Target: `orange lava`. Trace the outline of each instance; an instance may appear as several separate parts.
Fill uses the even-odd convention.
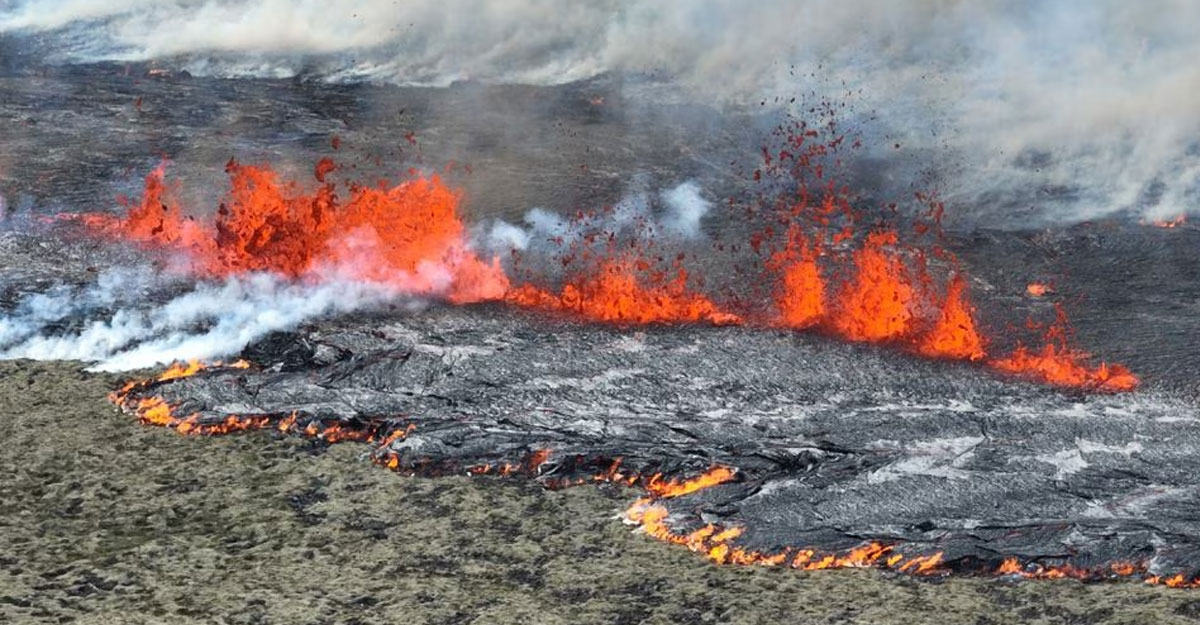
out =
[[[1009,356],[988,361],[988,365],[1001,371],[1061,386],[1075,387],[1108,392],[1131,391],[1140,384],[1140,379],[1124,366],[1102,362],[1094,367],[1087,365],[1090,355],[1068,345],[1070,329],[1065,312],[1061,306],[1056,306],[1056,320],[1046,331],[1041,349],[1032,349],[1020,344]]]
[[[1187,216],[1184,212],[1172,218],[1166,219],[1160,219],[1148,221],[1144,220],[1140,223],[1144,225],[1149,225],[1161,228],[1175,228],[1184,225],[1187,221]]]
[[[793,227],[787,248],[774,254],[768,262],[768,267],[780,273],[779,284],[775,293],[775,303],[779,313],[779,325],[794,329],[803,329],[819,324],[826,314],[825,282],[813,247],[797,229]]]
[[[610,236],[607,252],[571,250],[587,261],[556,291],[532,282],[513,286],[496,258],[485,263],[466,244],[466,228],[458,212],[462,196],[435,177],[415,179],[395,186],[338,185],[333,179],[338,166],[326,157],[315,166],[316,189],[309,192],[266,167],[227,163],[230,190],[210,223],[185,216],[167,184],[163,165],[148,174],[140,202],[128,202],[124,220],[82,214],[75,219],[92,228],[160,247],[186,251],[194,271],[210,277],[261,270],[299,279],[329,275],[374,281],[411,293],[439,295],[454,303],[497,300],[597,321],[628,325],[690,323],[725,325],[746,323],[741,311],[728,311],[691,287],[680,255],[672,271],[653,271],[650,249],[617,252]],[[815,328],[851,341],[894,344],[931,358],[984,361],[988,342],[975,318],[964,273],[957,271],[945,284],[945,300],[934,301],[938,291],[923,262],[927,251],[946,259],[949,253],[935,246],[929,250],[902,243],[897,230],[883,228],[862,234],[848,196],[829,179],[815,196],[803,190],[793,202],[783,204],[786,244],[766,257],[763,265],[773,283],[774,316],[767,325],[792,329]],[[993,369],[1057,385],[1109,391],[1131,390],[1138,385],[1138,378],[1120,365],[1087,366],[1088,355],[1069,346],[1064,335],[1050,336],[1041,348],[1018,347],[1011,355],[987,361]],[[1037,297],[1053,290],[1046,284],[1030,283],[1026,292]],[[756,251],[771,233],[770,228],[750,241]],[[603,235],[589,235],[589,244],[603,240]]]
[[[884,567],[916,575],[942,574],[942,552],[924,556],[907,557],[895,552],[893,547],[871,542],[844,553],[819,553],[815,550],[787,548],[775,553],[765,553],[741,548],[730,543],[745,531],[738,527],[722,527],[711,523],[689,533],[677,533],[669,526],[668,511],[658,500],[682,496],[731,481],[736,475],[736,470],[726,467],[716,466],[693,478],[662,481],[659,474],[640,482],[650,496],[637,499],[626,511],[624,516],[627,521],[640,527],[643,532],[661,541],[684,546],[719,564],[774,566],[783,565],[802,570],[816,570],[834,568]],[[608,473],[612,474],[619,466],[619,460]]]
[[[942,553],[938,552],[925,556],[906,556],[895,551],[894,547],[872,542],[842,553],[825,553],[810,549],[786,548],[775,553],[764,553],[739,547],[730,543],[745,531],[737,527],[723,528],[712,523],[686,534],[674,532],[669,526],[667,509],[644,497],[635,502],[625,513],[626,520],[640,527],[643,532],[661,541],[684,546],[718,564],[770,566],[783,566],[806,571],[840,568],[887,568],[915,575],[935,575],[947,573],[942,567]]]
[[[675,479],[668,481],[663,481],[660,474],[656,474],[642,484],[646,490],[657,498],[669,498],[681,496],[730,481],[735,477],[736,473],[733,469],[722,466],[716,466],[696,477],[684,480]]]
[[[960,275],[955,275],[949,283],[946,298],[935,326],[919,341],[918,350],[921,354],[932,357],[978,361],[985,357],[984,342],[974,319],[974,312],[966,297],[966,280]]]
[[[240,359],[227,364],[220,361],[205,363],[198,360],[193,360],[186,363],[177,362],[171,363],[158,377],[142,380],[133,380],[128,382],[121,388],[109,394],[108,398],[112,403],[121,405],[132,391],[144,388],[156,383],[180,378],[189,377],[207,369],[218,368],[247,369],[251,366],[249,362]]]
[[[103,229],[120,231],[125,237],[138,241],[190,248],[206,248],[209,244],[209,236],[204,227],[183,215],[178,205],[168,202],[165,175],[165,164],[161,164],[146,176],[143,195],[139,202],[134,203],[124,198],[119,199],[127,208],[126,218],[119,223],[108,220],[90,225],[100,225]]]
[[[809,548],[785,548],[773,553],[765,553],[736,546],[733,541],[743,535],[744,529],[737,527],[723,527],[711,523],[688,533],[675,532],[670,526],[669,511],[652,496],[636,500],[624,514],[626,521],[638,526],[642,532],[658,540],[683,546],[718,564],[750,565],[771,567],[782,566],[808,571],[844,568],[881,568],[918,576],[944,575],[949,573],[940,551],[925,555],[905,555],[899,551],[899,546],[870,541],[844,552],[823,552]],[[1148,584],[1180,588],[1200,588],[1200,577],[1188,578],[1182,574],[1171,576],[1147,575],[1147,564],[1120,561],[1092,569],[1066,564],[1049,566],[1033,563],[1024,566],[1015,558],[1007,558],[993,571],[976,571],[980,573],[1044,580],[1071,579],[1090,581],[1139,576]],[[700,483],[684,480],[677,483]]]
[[[540,467],[548,460],[552,451],[548,449],[539,449],[530,452],[521,463],[515,463],[505,462],[497,464],[482,464],[471,467],[466,470],[467,474],[472,476],[487,475],[496,475],[502,477],[518,474],[533,476],[537,475]]]
[[[1145,563],[1115,562],[1101,568],[1094,569],[1082,568],[1068,564],[1049,566],[1038,564],[1021,565],[1017,558],[1006,558],[995,571],[996,575],[1021,577],[1027,579],[1066,579],[1089,580],[1128,577],[1136,575],[1143,575],[1147,572]],[[1158,576],[1146,576],[1145,581],[1150,584],[1160,583]]]
[[[122,225],[124,236],[139,241],[187,250],[192,256],[195,270],[203,274],[220,276],[251,271],[269,271],[293,278],[326,272],[393,285],[405,292],[443,294],[456,303],[501,299],[509,285],[497,259],[485,263],[465,246],[465,227],[458,213],[461,195],[445,186],[437,176],[412,180],[393,187],[351,185],[341,195],[336,184],[325,179],[336,166],[324,158],[314,172],[321,183],[314,192],[304,192],[296,182],[284,181],[269,167],[244,165],[231,160],[226,168],[232,186],[210,226],[182,215],[180,208],[167,202],[162,166],[148,176],[142,201],[130,207]]]
[[[1107,391],[1132,391],[1140,384],[1140,379],[1123,365],[1102,363],[1096,367],[1090,367],[1083,363],[1090,357],[1088,353],[1062,347],[1051,343],[1046,343],[1037,352],[1020,345],[1007,357],[990,361],[989,365],[1001,371],[1036,379],[1056,385]]]
[[[1026,293],[1032,297],[1041,297],[1053,291],[1051,287],[1045,284],[1035,282],[1033,283],[1029,283],[1026,288]]]
[[[854,253],[855,278],[845,284],[838,297],[837,311],[832,323],[840,335],[854,341],[881,342],[900,338],[910,333],[914,317],[915,292],[903,260],[893,248],[897,243],[896,232],[873,232],[867,236],[862,248]]]
[[[706,297],[691,291],[687,286],[687,272],[681,268],[671,280],[646,280],[637,274],[633,263],[609,259],[602,263],[596,272],[578,277],[564,285],[559,293],[555,294],[530,284],[524,284],[510,290],[506,297],[507,302],[520,306],[569,313],[591,320],[624,324],[684,323],[706,322],[716,325],[741,324],[741,317],[724,311]]]
[[[300,435],[330,443],[348,440],[374,442],[377,434],[371,427],[354,427],[338,422],[327,423],[313,420],[300,428],[297,412],[281,419],[263,415],[231,415],[218,422],[201,422],[198,413],[180,417],[175,412],[176,408],[158,396],[146,396],[134,402],[128,401],[129,393],[135,389],[144,389],[160,382],[188,377],[205,370],[249,368],[250,364],[243,359],[229,364],[190,362],[186,364],[174,363],[160,375],[153,378],[131,381],[118,391],[109,395],[110,402],[130,410],[144,424],[170,428],[183,435],[219,435],[251,430],[275,429],[280,432]],[[411,423],[407,428],[393,430],[381,439],[381,448],[411,433],[414,427]]]

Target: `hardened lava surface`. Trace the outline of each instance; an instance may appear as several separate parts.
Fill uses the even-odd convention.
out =
[[[410,430],[381,449],[396,468],[421,473],[456,473],[475,467],[537,462],[528,472],[548,486],[588,477],[620,458],[624,472],[691,476],[717,464],[737,470],[735,480],[662,501],[672,530],[683,534],[709,523],[744,529],[733,544],[768,554],[791,546],[841,551],[871,541],[904,546],[905,553],[941,553],[946,567],[985,572],[1005,559],[1088,568],[1129,561],[1153,574],[1184,574],[1189,580],[1200,566],[1200,416],[1190,403],[1161,387],[1124,395],[1069,392],[1014,381],[968,364],[929,362],[892,350],[842,344],[816,335],[725,327],[618,328],[573,323],[488,305],[349,318],[273,335],[245,350],[249,369],[215,369],[137,389],[129,400],[160,396],[179,414],[195,414],[197,424],[220,423],[232,415],[297,415],[348,424],[385,421]]]

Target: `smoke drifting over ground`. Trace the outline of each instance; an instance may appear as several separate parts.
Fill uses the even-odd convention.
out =
[[[0,34],[48,34],[46,56],[57,61],[160,61],[200,74],[284,77],[302,75],[328,80],[437,85],[465,79],[497,83],[559,84],[609,73],[643,77],[730,106],[804,93],[842,97],[850,91],[864,110],[874,110],[889,136],[873,148],[901,146],[904,155],[920,154],[941,172],[947,198],[979,209],[1014,213],[1013,226],[1032,216],[1052,221],[1072,221],[1125,211],[1158,219],[1190,211],[1200,193],[1200,148],[1194,138],[1200,127],[1200,41],[1194,35],[1200,6],[1180,0],[1134,5],[1114,1],[1041,3],[925,1],[901,2],[740,2],[713,0],[669,7],[643,0],[599,2],[568,6],[543,0],[407,2],[361,1],[332,7],[324,2],[94,2],[37,0],[10,3],[0,11]]]
[[[115,269],[102,274],[95,284],[79,288],[63,287],[24,298],[10,316],[0,317],[0,359],[81,360],[95,363],[94,370],[117,371],[149,367],[177,360],[224,358],[271,332],[291,329],[303,322],[324,315],[346,313],[394,301],[398,294],[380,285],[354,282],[294,283],[266,273],[229,278],[224,281],[183,285],[180,280],[147,270]],[[173,287],[181,293],[162,303],[140,300],[147,292]]]

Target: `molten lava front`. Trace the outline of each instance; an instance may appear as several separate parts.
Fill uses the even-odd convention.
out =
[[[747,547],[737,542],[748,533],[746,527],[712,522],[684,530],[691,521],[671,508],[671,501],[706,496],[709,490],[736,485],[747,478],[736,467],[717,465],[688,477],[665,477],[661,472],[643,473],[633,467],[623,468],[620,456],[612,460],[605,469],[586,475],[587,468],[598,465],[578,462],[563,464],[562,449],[521,447],[520,458],[479,464],[465,468],[467,475],[522,476],[543,481],[548,487],[559,488],[592,483],[609,483],[641,488],[647,495],[630,504],[623,519],[654,539],[684,547],[718,564],[784,567],[807,571],[842,568],[875,568],[921,576],[939,576],[956,572],[1035,579],[1073,579],[1089,581],[1136,576],[1148,583],[1180,588],[1200,586],[1200,577],[1193,579],[1182,574],[1152,575],[1145,561],[1119,561],[1087,567],[1070,563],[1046,564],[1010,557],[989,567],[986,561],[948,561],[945,552],[912,553],[902,543],[871,541],[838,551],[811,546],[789,546],[767,551]],[[176,416],[171,403],[154,392],[197,376],[252,373],[252,364],[241,361],[228,364],[195,362],[174,365],[155,378],[131,382],[111,396],[112,401],[134,413],[143,423],[170,428],[183,435],[219,435],[251,430],[265,430],[308,438],[326,445],[350,440],[373,445],[371,456],[381,466],[411,474],[434,475],[456,472],[454,463],[432,459],[405,460],[395,447],[421,430],[416,422],[396,419],[353,420],[330,420],[294,412],[284,415],[265,414],[246,416],[228,415],[218,419],[196,413],[185,417]],[[544,473],[547,467],[573,466],[586,474],[576,478]]]
[[[623,327],[551,324],[503,307],[449,307],[389,320],[335,321],[254,347],[255,366],[185,363],[114,393],[113,400],[145,422],[189,435],[260,431],[306,437],[318,445],[350,440],[371,444],[374,462],[405,474],[496,476],[535,480],[550,488],[606,483],[643,490],[624,517],[649,536],[697,552],[715,563],[790,567],[803,570],[868,566],[913,575],[965,574],[1094,580],[1130,575],[1173,586],[1193,585],[1187,550],[1190,508],[1162,493],[1183,492],[1197,470],[1173,446],[1190,437],[1159,416],[1177,413],[1175,405],[1156,406],[1132,394],[1063,395],[1052,390],[1006,382],[973,367],[931,368],[903,354],[838,347],[818,339],[781,341],[779,335],[740,325],[717,331],[701,323],[630,337]],[[939,349],[959,349],[966,360],[979,346],[956,338],[961,319],[947,313],[911,337],[948,337]],[[1143,492],[1142,481],[1119,478],[1137,471],[1170,490]],[[1072,424],[1082,420],[1090,424],[1086,441]],[[940,296],[953,301],[964,280]],[[1108,517],[1095,517],[1096,506],[1110,511]]]

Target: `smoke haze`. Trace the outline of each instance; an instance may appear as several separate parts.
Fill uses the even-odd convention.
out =
[[[1188,212],[1200,194],[1200,70],[1199,5],[1185,0],[1024,2],[929,0],[889,3],[862,0],[746,3],[728,0],[676,3],[636,0],[562,4],[548,0],[355,1],[332,5],[308,0],[142,1],[26,0],[0,4],[0,34],[50,34],[49,58],[60,62],[158,60],[201,74],[286,77],[304,75],[331,81],[367,81],[411,85],[443,85],[465,79],[496,83],[557,84],[613,73],[639,76],[730,107],[803,92],[839,98],[853,92],[860,106],[876,112],[892,143],[930,160],[940,172],[946,198],[977,209],[1009,212],[1018,220],[1035,205],[1037,214],[1068,222],[1124,211],[1155,218]]]

